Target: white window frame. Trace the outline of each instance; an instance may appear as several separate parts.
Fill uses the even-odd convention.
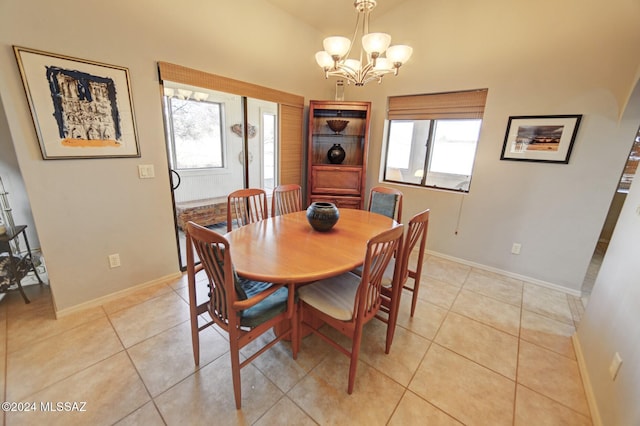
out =
[[[180,99],[184,101],[197,102],[205,102],[218,105],[219,109],[219,120],[220,144],[221,166],[190,167],[178,167],[178,164],[175,141],[175,135],[173,125],[174,120],[172,108],[172,97],[165,96],[165,104],[168,130],[168,134],[170,141],[170,155],[171,167],[176,170],[185,171],[212,170],[227,170],[227,149],[225,126],[225,107],[224,102],[210,101],[201,101],[190,99]]]
[[[385,182],[469,193],[481,129],[487,90],[483,89],[474,91],[443,93],[389,98],[389,115],[384,128],[381,170],[381,180]],[[435,147],[445,147],[435,140],[438,124],[453,120],[474,122],[472,130],[478,132],[465,135],[458,143],[473,143],[473,156],[468,174],[462,174],[451,172],[434,171],[432,163]],[[412,133],[408,156],[404,156],[407,161],[402,164],[396,163],[396,151],[392,140],[394,124],[412,123]],[[469,154],[469,150],[455,151],[456,145],[452,145],[453,150],[449,155]]]

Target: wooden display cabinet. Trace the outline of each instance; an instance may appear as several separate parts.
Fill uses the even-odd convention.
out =
[[[316,101],[312,100],[309,108],[307,178],[307,203],[322,201],[335,203],[338,207],[362,209],[364,205],[364,194],[366,183],[366,170],[369,134],[371,102]],[[344,160],[337,164],[331,162],[328,155],[329,150],[333,148],[335,144],[339,144],[345,152]],[[334,132],[328,125],[327,120],[348,120],[345,130]]]

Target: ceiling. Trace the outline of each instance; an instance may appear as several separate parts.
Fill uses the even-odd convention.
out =
[[[266,0],[270,3],[284,10],[295,17],[320,31],[324,35],[342,35],[349,36],[354,28],[357,13],[353,5],[353,0]],[[377,5],[371,14],[372,23],[375,18],[384,14],[407,0],[378,0]]]

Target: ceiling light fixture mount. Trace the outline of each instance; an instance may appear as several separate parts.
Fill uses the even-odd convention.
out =
[[[369,19],[370,13],[377,4],[377,0],[354,0],[354,6],[358,13],[352,40],[341,36],[331,36],[324,39],[323,44],[324,50],[316,53],[315,57],[318,64],[325,71],[325,78],[334,77],[345,79],[348,84],[352,83],[359,87],[373,81],[380,83],[383,76],[390,73],[397,75],[399,67],[403,65],[411,56],[413,49],[406,45],[398,45],[390,46],[391,36],[385,33],[369,33]],[[356,59],[348,58],[360,29],[362,30],[360,58]],[[367,62],[363,65],[363,57]]]

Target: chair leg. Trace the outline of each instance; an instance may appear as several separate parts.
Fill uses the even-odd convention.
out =
[[[362,324],[360,327],[356,328],[353,338],[350,363],[348,385],[348,394],[352,394],[353,391],[356,374],[360,348],[361,347],[362,329]]]
[[[412,318],[414,315],[418,297],[418,294],[420,282],[420,275],[416,275],[414,279],[414,286],[412,292],[412,299],[410,315]]]
[[[198,328],[197,317],[195,318],[191,318],[191,327],[192,343],[193,353],[195,365],[199,365],[199,332]]]
[[[296,339],[294,350],[294,354],[297,354],[298,351],[300,351],[302,336],[302,331],[303,327],[302,323],[303,319],[303,303],[300,299],[297,305],[296,324],[297,322],[296,332],[297,336],[291,337]]]
[[[236,406],[237,409],[241,409],[241,384],[240,369],[239,350],[238,343],[235,336],[230,336],[230,350],[231,364],[234,395]]]
[[[394,290],[390,303],[389,312],[387,322],[387,330],[385,352],[388,355],[393,341],[397,321],[398,313],[400,306],[400,300],[402,292],[402,286],[399,286],[400,288]]]
[[[299,349],[300,341],[300,330],[299,311],[299,304],[295,304],[293,309],[294,309],[293,315],[290,321],[292,329],[291,340],[292,345],[293,359],[296,360]]]

